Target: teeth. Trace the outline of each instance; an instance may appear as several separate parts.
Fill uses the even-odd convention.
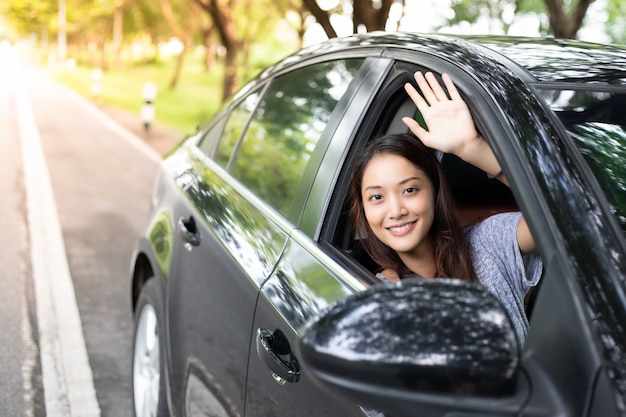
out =
[[[390,227],[389,230],[393,232],[401,232],[407,230],[410,226],[410,224],[405,224],[405,225],[397,227]]]

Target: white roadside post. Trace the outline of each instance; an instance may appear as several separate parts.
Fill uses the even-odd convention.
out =
[[[155,84],[150,82],[144,84],[142,91],[143,104],[141,110],[141,118],[144,124],[144,129],[146,133],[150,131],[150,125],[154,122],[155,114],[155,109],[154,104],[157,94],[157,88]]]

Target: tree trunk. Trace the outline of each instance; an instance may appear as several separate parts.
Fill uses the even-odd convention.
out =
[[[104,71],[108,69],[107,57],[106,50],[106,42],[103,40],[99,40],[98,43],[100,54],[100,68]]]
[[[316,0],[303,0],[304,5],[315,18],[318,24],[320,24],[329,39],[337,37],[337,34],[330,21],[330,17],[329,13],[321,9],[318,4]]]
[[[203,37],[203,41],[205,49],[204,66],[207,73],[215,62],[216,48],[214,44],[212,39],[213,27],[209,28],[206,28],[202,30]]]
[[[161,0],[160,3],[163,16],[174,33],[183,45],[183,48],[177,58],[175,70],[169,85],[171,89],[175,89],[179,80],[188,46],[192,43],[191,35],[190,31],[192,31],[191,21],[191,17],[188,16],[186,24],[181,25],[178,21],[172,9],[170,2],[163,0]]]
[[[172,90],[175,89],[178,83],[183,66],[185,57],[187,52],[188,48],[187,44],[183,42],[183,48],[177,57],[175,69],[174,73],[170,81],[169,86]]]
[[[238,86],[238,67],[237,52],[233,52],[228,48],[225,57],[225,71],[223,83],[222,101],[226,101],[236,90]]]
[[[224,101],[232,95],[238,87],[238,59],[239,53],[242,47],[242,43],[239,38],[229,6],[223,6],[216,0],[195,0],[211,17],[215,28],[219,35],[222,45],[226,48],[225,63],[225,70],[223,84],[222,100]]]
[[[382,0],[381,4],[379,8],[374,7],[374,3],[370,0],[353,0],[353,6],[354,10],[353,15],[353,29],[354,33],[358,32],[360,26],[363,26],[368,32],[380,30],[384,30],[385,28],[391,6],[396,0]]]
[[[575,8],[571,16],[566,16],[563,0],[544,0],[548,11],[550,24],[553,35],[557,38],[575,39],[579,30],[583,23],[587,11],[589,7],[595,0],[578,0]]]
[[[113,28],[113,49],[115,57],[115,65],[117,70],[121,69],[122,65],[122,57],[121,59],[123,36],[123,10],[120,6],[114,11]]]

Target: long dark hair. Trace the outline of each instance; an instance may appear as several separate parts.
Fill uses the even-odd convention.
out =
[[[391,268],[402,274],[410,272],[395,251],[380,241],[373,232],[366,219],[362,199],[362,181],[365,169],[373,157],[384,154],[394,154],[405,158],[415,166],[425,172],[433,185],[435,196],[435,214],[430,233],[432,239],[437,277],[461,278],[473,282],[478,282],[471,261],[468,243],[461,229],[456,213],[456,205],[434,150],[425,146],[419,139],[409,134],[392,134],[375,139],[367,145],[356,161],[353,167],[350,189],[351,206],[350,210],[354,220],[356,230],[364,249],[381,268]]]

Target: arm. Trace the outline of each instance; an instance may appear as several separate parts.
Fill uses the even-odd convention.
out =
[[[482,170],[492,177],[508,185],[507,180],[501,172],[501,167],[489,145],[477,131],[468,106],[462,98],[448,74],[443,74],[442,79],[448,91],[448,96],[433,74],[429,72],[425,76],[420,72],[416,72],[415,79],[417,84],[423,95],[423,98],[409,82],[405,86],[405,90],[416,105],[428,126],[428,130],[423,129],[414,119],[406,117],[402,120],[409,128],[425,145],[443,152],[453,154]],[[518,226],[517,237],[519,246],[522,253],[528,253],[535,250],[534,240],[523,217]]]

